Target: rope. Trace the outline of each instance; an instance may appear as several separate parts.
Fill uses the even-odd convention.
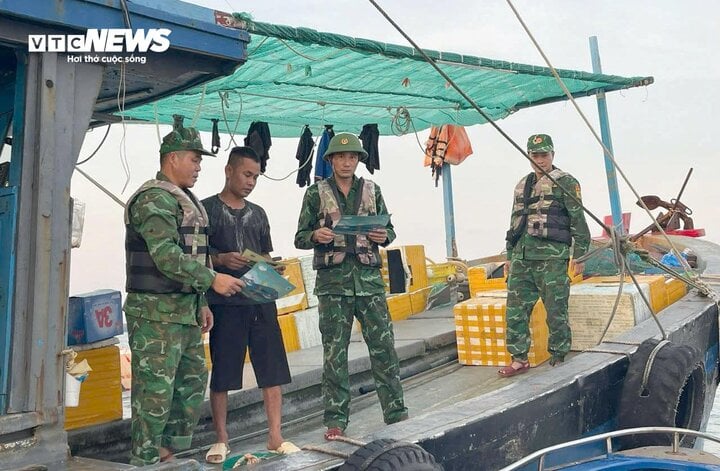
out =
[[[76,163],[76,165],[81,165],[85,163],[95,156],[96,154],[100,149],[104,143],[109,134],[111,124],[110,122],[107,126],[106,132],[101,141],[95,150],[86,158]]]
[[[318,139],[321,137],[322,131],[315,136],[313,148],[305,161],[297,168],[293,170],[284,177],[279,178],[275,177],[271,177],[264,173],[263,172],[262,176],[272,181],[283,181],[298,172],[312,161],[315,154],[315,150],[317,146]],[[324,112],[323,114],[323,122],[324,120]]]
[[[102,191],[114,201],[124,208],[127,207],[125,203],[102,185],[81,169],[76,166],[75,169],[77,171],[97,187]]]
[[[126,126],[124,114],[125,112],[126,88],[126,66],[123,61],[120,65],[120,74],[117,97],[118,109],[121,117],[122,131],[122,135],[120,145],[120,160],[122,168],[126,175],[126,180],[122,189],[121,193],[123,193],[127,187],[130,181],[130,166],[127,158],[126,143]]]
[[[191,127],[195,127],[197,119],[198,119],[204,104],[204,100],[206,95],[207,84],[203,85],[203,86],[200,98],[200,101],[197,108],[192,121],[191,123]]]
[[[228,99],[228,92],[217,91],[220,98],[221,106],[221,110],[225,126],[230,137],[230,141],[233,145],[238,146],[237,142],[235,141],[234,136],[237,131],[241,116],[243,107],[242,94],[238,94],[240,98],[240,107],[234,129],[230,131],[225,110],[226,103]],[[227,148],[224,150],[227,151],[230,147],[230,142]]]
[[[317,452],[326,454],[332,456],[338,457],[346,460],[352,455],[350,454],[328,449],[312,445],[307,445],[302,447],[302,450]]]

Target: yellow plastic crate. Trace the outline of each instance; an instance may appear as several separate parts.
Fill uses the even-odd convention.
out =
[[[430,291],[428,287],[409,293],[410,298],[411,310],[412,314],[416,314],[425,311],[425,309],[429,292]]]
[[[294,258],[292,259],[282,260],[286,265],[283,275],[289,282],[295,286],[294,290],[276,301],[277,308],[279,316],[285,314],[305,309],[308,307],[308,301],[303,279],[301,264],[300,259]]]
[[[507,295],[506,291],[485,291],[479,296],[455,305],[454,312],[458,353],[458,360],[461,364],[470,365],[505,366],[511,364],[511,355],[507,352],[506,337],[506,303]],[[550,356],[547,350],[548,329],[546,322],[546,313],[541,301],[538,301],[531,315],[530,322],[531,345],[528,357],[531,366],[536,366],[547,360]]]
[[[120,352],[117,344],[99,348],[79,351],[75,361],[80,362],[85,358],[92,369],[87,378],[81,385],[79,403],[78,407],[65,407],[65,430],[70,430],[82,427],[99,424],[121,419],[123,410],[120,362]]]
[[[387,256],[387,250],[396,250],[398,249],[402,251],[404,261],[410,271],[409,278],[408,292],[413,292],[428,286],[428,281],[427,268],[425,256],[424,246],[420,245],[407,245],[405,246],[393,247],[389,249],[381,249],[380,252],[382,263],[381,273],[385,286],[385,291],[389,294],[389,276]]]
[[[427,265],[428,279],[429,284],[445,283],[448,282],[448,277],[457,274],[457,270],[455,265],[450,263],[444,262],[446,263],[440,263]]]
[[[398,321],[406,319],[412,315],[411,296],[407,293],[403,293],[387,297],[388,308],[391,320]]]
[[[488,279],[485,267],[469,267],[468,272],[469,290],[471,296],[476,296],[478,292],[507,289],[507,280],[505,277],[501,278],[494,278]],[[583,281],[583,274],[572,276],[568,270],[568,274],[571,284],[575,284]]]
[[[286,352],[296,351],[300,349],[300,342],[296,324],[294,314],[290,313],[291,314],[278,315],[278,322],[280,327]]]
[[[668,306],[674,303],[683,297],[687,294],[688,289],[687,285],[683,282],[674,278],[670,278],[665,281],[665,286],[667,298],[667,304]]]
[[[498,278],[488,279],[485,267],[470,267],[468,270],[468,279],[470,296],[473,297],[477,295],[477,293],[484,291],[501,290],[506,289],[506,278]]]

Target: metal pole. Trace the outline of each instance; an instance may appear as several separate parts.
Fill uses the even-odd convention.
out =
[[[615,168],[610,158],[604,151],[604,156],[607,180],[613,225],[619,234],[624,234],[624,229],[622,223],[622,212]],[[609,124],[605,93],[601,91],[596,95],[602,142],[610,152],[614,154]],[[593,73],[600,74],[602,70],[599,52],[597,37],[593,36],[589,39]]]
[[[443,194],[444,215],[446,239],[446,253],[448,258],[458,256],[455,234],[454,213],[453,195],[452,184],[451,166],[447,163],[443,163],[442,170]]]

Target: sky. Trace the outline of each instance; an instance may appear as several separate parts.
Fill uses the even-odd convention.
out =
[[[616,161],[640,195],[655,194],[667,201],[676,196],[689,168],[695,169],[681,201],[694,210],[695,226],[705,228],[710,240],[720,241],[720,219],[716,205],[720,198],[720,141],[715,114],[720,102],[720,50],[716,33],[720,4],[714,1],[625,1],[515,0],[514,4],[555,67],[591,71],[588,37],[597,35],[604,74],[655,77],[654,85],[608,94],[607,101]],[[460,258],[470,259],[501,253],[509,221],[512,193],[516,182],[530,171],[528,162],[489,125],[467,128],[475,153],[452,170],[457,244]],[[421,47],[537,65],[545,65],[506,2],[498,0],[440,2],[395,0],[379,2]],[[442,190],[435,187],[428,168],[422,166],[423,156],[417,140],[424,144],[428,131],[399,137],[382,137],[379,143],[381,170],[371,177],[362,166],[357,174],[371,178],[381,187],[398,235],[395,245],[424,244],[427,256],[437,262],[446,258]],[[531,133],[549,133],[554,139],[556,150],[555,165],[575,176],[581,183],[584,204],[599,217],[610,213],[602,151],[570,103],[565,102],[523,110],[498,123],[522,147]],[[122,290],[124,283],[124,242],[123,209],[76,172],[73,177],[71,195],[87,204],[81,247],[72,250],[70,294],[105,288]],[[192,3],[224,11],[248,11],[258,21],[298,26],[403,45],[408,44],[370,3],[358,0],[241,2],[237,0],[197,0]],[[124,201],[158,170],[158,136],[168,133],[170,126],[140,125],[114,126],[101,150],[81,168]],[[276,179],[291,174],[284,182],[262,178],[248,199],[264,207],[269,215],[275,255],[290,257],[310,253],[293,248],[293,239],[304,190],[294,183],[296,139],[273,139],[266,175]],[[222,149],[218,158],[206,157],[194,193],[204,198],[222,190],[229,137],[222,134]],[[632,212],[631,231],[638,231],[651,221],[637,206],[627,183],[619,182],[623,210]],[[97,129],[88,133],[79,159],[88,156],[99,144],[105,129]],[[591,97],[577,101],[594,127],[599,130],[596,100]],[[592,235],[599,235],[602,229],[590,221]],[[123,159],[130,167],[129,179],[123,171]],[[211,136],[202,134],[207,147]]]

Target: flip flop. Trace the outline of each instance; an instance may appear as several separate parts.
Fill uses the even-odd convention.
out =
[[[287,441],[285,442],[284,442],[276,449],[274,451],[280,454],[289,454],[299,452],[301,451],[301,449],[291,442]]]
[[[511,377],[520,374],[525,373],[529,370],[530,366],[529,361],[524,361],[514,360],[511,364],[502,368],[498,371],[498,375],[502,377]],[[518,363],[522,366],[515,368],[511,365],[514,363]]]
[[[221,464],[226,460],[227,456],[230,452],[230,448],[224,443],[220,442],[212,445],[208,451],[205,457],[206,462],[213,464]]]
[[[330,427],[332,428],[328,428],[324,435],[325,440],[331,441],[336,439],[338,437],[344,436],[344,434],[343,430],[338,427]]]

